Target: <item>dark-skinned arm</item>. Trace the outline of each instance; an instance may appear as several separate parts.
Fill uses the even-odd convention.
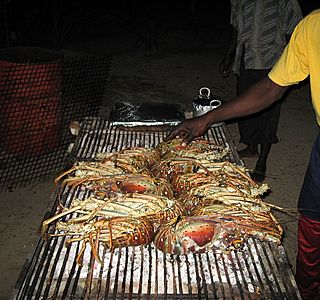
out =
[[[166,138],[165,140],[168,141],[178,136],[178,137],[182,138],[182,145],[187,145],[195,138],[203,135],[209,128],[212,124],[223,121],[235,118],[247,116],[260,111],[268,107],[281,98],[288,87],[281,86],[275,83],[267,77],[250,87],[240,95],[229,102],[207,113],[202,116],[186,120],[174,128]]]

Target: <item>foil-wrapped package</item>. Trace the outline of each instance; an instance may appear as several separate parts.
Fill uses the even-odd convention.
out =
[[[182,121],[185,117],[185,111],[183,107],[179,104],[167,103],[144,103],[122,102],[118,102],[113,105],[110,117],[110,121],[115,125],[131,126],[150,125],[176,125]]]

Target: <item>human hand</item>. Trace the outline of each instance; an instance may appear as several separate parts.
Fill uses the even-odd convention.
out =
[[[224,78],[228,78],[231,72],[232,60],[230,57],[226,56],[222,61],[219,66],[220,75]]]
[[[173,128],[169,134],[165,139],[165,141],[169,141],[179,136],[182,140],[182,146],[184,146],[188,145],[191,141],[197,137],[202,136],[208,129],[208,125],[207,125],[203,116],[202,116],[190,119],[184,121],[180,124]]]

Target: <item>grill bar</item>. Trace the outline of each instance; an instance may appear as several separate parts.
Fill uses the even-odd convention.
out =
[[[293,295],[295,286],[287,276],[289,272],[281,273],[284,267],[269,269],[270,274],[266,270],[267,266],[262,262],[265,258],[261,257],[261,252],[253,254],[249,248],[243,253],[234,252],[228,255],[211,253],[186,255],[177,257],[165,255],[151,247],[147,248],[142,247],[118,249],[112,253],[105,253],[104,258],[107,267],[102,267],[94,264],[91,255],[87,253],[88,261],[83,267],[79,267],[74,261],[76,256],[80,249],[80,244],[74,245],[74,249],[64,247],[64,239],[57,239],[48,245],[56,250],[55,255],[44,255],[48,251],[44,245],[43,249],[43,260],[35,261],[36,267],[32,272],[32,277],[25,276],[23,286],[17,295],[17,299],[29,299],[29,295],[35,295],[35,299],[71,295],[75,296],[91,294],[104,295],[113,299],[121,298],[126,299],[126,295],[144,297],[148,296],[155,300],[158,294],[169,299],[175,299],[179,296],[189,295],[192,299],[196,299],[200,295],[206,295],[211,299],[217,299],[223,297],[234,299],[250,299],[251,293],[254,300],[259,293],[263,298],[270,298],[270,294],[279,299],[300,299]],[[260,244],[260,247],[269,247],[275,253],[274,245],[269,245],[252,240],[249,245],[255,248],[254,244]],[[46,262],[44,265],[44,260],[50,261],[50,267]],[[62,266],[58,267],[60,258]],[[249,263],[244,267],[246,259]],[[81,294],[79,287],[83,287]],[[66,268],[69,263],[71,268]]]
[[[120,248],[110,252],[100,246],[99,254],[105,264],[101,265],[93,259],[89,246],[84,252],[82,266],[78,265],[75,260],[82,247],[81,241],[66,246],[66,237],[56,237],[45,241],[39,239],[33,255],[22,271],[13,293],[12,299],[66,299],[213,299],[301,299],[299,294],[282,245],[251,239],[245,244],[243,251],[232,251],[228,253],[214,253],[210,252],[201,254],[175,255],[164,254],[152,245]],[[169,130],[158,128],[126,128],[115,126],[104,120],[90,117],[83,124],[72,151],[72,156],[79,161],[93,158],[98,152],[110,152],[117,151],[125,147],[155,146],[164,139]],[[226,127],[223,125],[210,128],[205,137],[219,144],[227,145],[231,150],[230,160],[240,164],[241,163]],[[45,218],[54,215],[59,203],[66,207],[70,206],[74,198],[84,198],[88,195],[78,188],[74,190],[67,187],[62,187],[55,192],[55,205]]]

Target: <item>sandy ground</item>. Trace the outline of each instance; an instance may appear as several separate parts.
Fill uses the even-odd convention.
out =
[[[201,87],[206,86],[227,101],[233,97],[235,88],[235,79],[232,75],[228,80],[221,80],[218,71],[218,65],[223,53],[225,45],[222,38],[217,40],[216,35],[200,34],[193,36],[179,32],[164,35],[159,42],[159,48],[157,52],[146,56],[143,48],[136,48],[132,46],[134,41],[132,37],[118,38],[110,40],[88,42],[84,51],[89,53],[98,52],[111,52],[113,56],[110,72],[110,76],[105,99],[100,115],[107,117],[112,103],[119,101],[164,102],[179,103],[185,106],[187,110],[191,110],[192,101]],[[274,204],[285,208],[286,213],[276,213],[284,228],[284,236],[283,241],[290,263],[294,271],[296,248],[296,231],[297,219],[296,204],[305,169],[307,164],[313,140],[318,130],[310,101],[309,88],[307,83],[292,91],[282,106],[282,110],[278,133],[280,142],[273,146],[269,158],[267,180],[271,187],[271,192],[265,200]],[[18,188],[11,192],[7,191],[0,194],[0,234],[1,238],[0,255],[1,268],[0,283],[0,299],[8,299],[26,258],[32,254],[36,241],[39,236],[39,226],[46,210],[52,206],[51,195],[54,189],[53,180],[55,173],[48,178],[44,178],[40,183],[24,188]],[[244,147],[238,143],[239,136],[236,122],[229,122],[228,127],[232,137],[238,149]],[[255,161],[250,158],[244,162],[248,168],[253,168]],[[79,45],[74,45],[70,50],[79,50]]]

